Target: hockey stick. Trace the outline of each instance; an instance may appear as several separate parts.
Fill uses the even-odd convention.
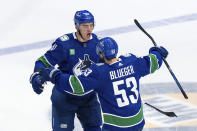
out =
[[[177,115],[173,112],[166,112],[159,109],[145,102],[145,104],[153,108],[159,112],[167,116],[172,117],[177,117]]]
[[[180,84],[172,70],[169,65],[167,61],[163,58],[162,58],[165,64],[172,76],[176,83],[183,95],[185,99],[188,99],[188,96],[187,95]],[[134,21],[134,22],[141,30],[143,32],[149,37],[154,45],[155,46],[157,46],[156,42],[154,40],[151,35],[147,33],[144,29],[135,18]]]

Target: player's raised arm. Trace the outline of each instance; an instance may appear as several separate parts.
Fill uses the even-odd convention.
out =
[[[163,47],[153,47],[149,49],[149,55],[142,57],[137,59],[136,62],[138,68],[137,69],[141,75],[142,77],[149,74],[153,73],[158,69],[161,67],[162,63],[162,57],[165,58],[167,57],[168,53],[168,51]]]

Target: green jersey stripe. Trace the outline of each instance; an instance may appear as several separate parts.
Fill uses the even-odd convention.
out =
[[[150,69],[150,73],[154,73],[159,67],[158,60],[156,56],[157,55],[151,54],[148,55],[150,58],[151,63],[149,64],[151,64]]]
[[[141,108],[137,114],[132,116],[127,117],[123,117],[111,114],[103,113],[104,121],[105,124],[107,124],[119,127],[130,127],[135,125],[141,122],[142,122],[143,118],[143,107],[141,107]]]
[[[69,79],[70,84],[73,90],[73,93],[76,94],[84,94],[84,90],[82,85],[80,81],[81,80],[77,80],[79,79],[75,76],[73,75],[71,75]]]
[[[38,58],[38,62],[39,60],[48,68],[52,66],[45,57],[46,56],[40,56],[42,57]]]

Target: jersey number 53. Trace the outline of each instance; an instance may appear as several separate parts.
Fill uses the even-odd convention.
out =
[[[139,93],[137,89],[137,83],[135,78],[134,77],[130,77],[124,80],[121,80],[113,82],[112,85],[113,83],[114,94],[116,95],[120,95],[123,97],[121,98],[117,98],[116,100],[119,107],[121,107],[129,105],[131,103],[129,102],[134,103],[132,104],[137,103],[139,97]],[[134,95],[131,95],[127,96],[125,89],[118,90],[120,89],[117,87],[124,84],[124,86],[126,82],[126,87],[129,88],[131,87],[131,89],[130,91],[134,93],[135,95],[137,97],[134,97]],[[130,86],[134,86],[132,87]],[[130,102],[129,101],[130,99]]]

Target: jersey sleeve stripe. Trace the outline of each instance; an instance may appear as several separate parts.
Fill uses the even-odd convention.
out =
[[[42,57],[38,58],[38,62],[39,60],[48,68],[52,66],[52,64],[50,64],[48,60],[47,60],[45,56],[40,56]]]
[[[159,67],[158,59],[157,59],[156,55],[152,54],[147,55],[150,57],[150,73],[154,73]]]
[[[138,113],[135,115],[127,117],[123,117],[111,114],[105,113],[103,113],[104,121],[105,124],[111,125],[119,127],[129,127],[134,126],[142,122],[144,118],[143,117],[143,108],[142,105]]]
[[[72,89],[74,94],[84,94],[84,90],[83,86],[80,81],[76,76],[72,75],[71,75],[69,79],[70,85]]]

